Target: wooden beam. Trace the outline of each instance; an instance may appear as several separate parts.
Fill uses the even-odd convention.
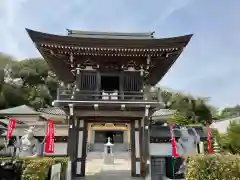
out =
[[[81,110],[76,110],[76,115],[80,117],[100,117],[98,116],[103,117],[130,117],[128,118],[134,117],[139,118],[143,117],[144,113],[145,112],[137,111],[111,111],[91,110],[87,111]]]

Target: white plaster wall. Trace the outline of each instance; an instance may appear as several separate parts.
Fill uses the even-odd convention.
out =
[[[22,122],[24,122],[28,124],[28,123],[33,124],[35,124],[33,123],[39,120],[39,116],[37,115],[35,116],[13,116],[12,118]]]
[[[128,138],[127,131],[123,131],[123,139],[124,143],[128,143]]]
[[[82,145],[83,135],[83,131],[79,131],[78,140],[78,144],[77,157],[80,158],[82,157]]]
[[[67,143],[55,143],[54,146],[54,153],[49,154],[51,155],[67,155]],[[44,153],[47,154],[49,153]]]
[[[140,158],[140,148],[139,145],[140,147],[139,142],[140,144],[139,139],[139,131],[135,131],[135,152],[136,158]]]
[[[171,143],[150,143],[150,155],[159,156],[168,156],[170,155],[171,157],[172,153],[172,147]]]

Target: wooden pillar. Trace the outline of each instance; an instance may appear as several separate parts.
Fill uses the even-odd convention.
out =
[[[67,150],[67,154],[70,158],[72,163],[72,176],[75,176],[76,172],[74,166],[75,168],[76,154],[77,137],[77,128],[76,124],[77,120],[75,115],[74,112],[74,106],[73,104],[69,104],[69,121],[68,138]]]
[[[144,177],[145,172],[143,171],[145,171],[146,155],[144,150],[146,145],[146,141],[144,135],[144,117],[139,121],[140,123],[139,122],[140,132],[140,146],[141,162],[141,177]]]
[[[69,119],[68,134],[68,141],[67,150],[67,154],[71,159],[72,161],[74,158],[74,152],[72,147],[75,146],[73,139],[74,137],[75,124],[74,121],[75,121],[73,109],[73,107],[74,109],[73,104],[69,104]]]
[[[131,158],[132,160],[131,165],[132,173],[132,177],[140,177],[140,146],[139,129],[139,120],[136,120],[131,122]]]
[[[148,118],[149,114],[149,110],[150,106],[148,105],[146,105],[145,110],[144,120],[143,122],[144,126],[143,128],[144,134],[143,132],[144,136],[144,155],[146,160],[145,169],[145,175],[148,176],[150,175],[151,178],[151,158],[149,149],[150,147],[150,129],[149,124],[150,126],[149,116]]]
[[[87,122],[86,122],[82,119],[81,119],[77,121],[77,138],[76,155],[76,159],[75,163],[76,163],[75,167],[76,171],[76,177],[84,177],[85,175],[86,156],[87,154],[86,150],[87,142],[87,134],[88,136],[87,129]]]
[[[88,123],[88,127],[87,132],[88,132],[87,141],[88,144],[91,144],[92,140],[92,132],[91,123]]]
[[[131,128],[130,124],[127,124],[127,132],[128,144],[128,148],[131,148]]]
[[[135,169],[136,162],[135,149],[135,121],[131,121],[130,125],[130,129],[131,141],[130,140],[131,146],[131,176],[134,177],[135,177],[136,172],[135,174],[136,169],[135,171],[136,167]]]

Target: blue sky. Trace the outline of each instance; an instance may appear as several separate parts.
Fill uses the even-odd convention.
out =
[[[155,31],[157,37],[168,37],[194,33],[193,37],[185,51],[159,84],[172,89],[190,93],[196,96],[200,96],[211,97],[211,104],[222,107],[234,105],[240,102],[240,65],[239,53],[240,49],[240,0],[131,0],[0,0],[0,52],[8,53],[20,59],[40,56],[24,29],[28,28],[49,33],[66,34],[66,28],[96,31],[111,31],[138,32]]]

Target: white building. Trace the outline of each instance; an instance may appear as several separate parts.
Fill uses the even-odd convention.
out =
[[[231,123],[234,122],[240,123],[240,116],[231,118],[228,119],[218,120],[214,122],[210,125],[210,127],[215,129],[219,131],[218,132],[223,134],[227,133],[227,130]]]

